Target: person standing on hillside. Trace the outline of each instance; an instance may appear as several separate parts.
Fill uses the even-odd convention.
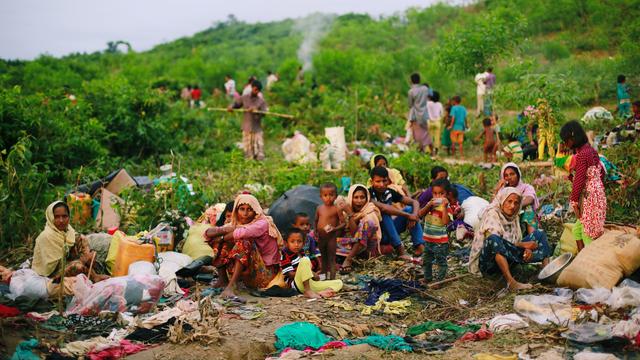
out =
[[[231,76],[227,74],[225,77],[225,85],[224,83],[225,91],[226,95],[230,100],[235,99],[236,93],[237,95],[236,88],[236,83]]]
[[[493,108],[493,98],[494,88],[496,81],[496,77],[494,73],[492,67],[488,67],[485,73],[486,77],[485,83],[486,87],[486,92],[484,100],[484,115],[489,117],[494,115]]]
[[[441,135],[442,121],[444,113],[444,109],[442,103],[440,103],[440,96],[437,91],[433,91],[428,99],[427,108],[429,116],[428,129],[429,133],[433,136],[433,141],[434,151],[436,155],[441,147]]]
[[[190,105],[191,97],[191,93],[192,89],[190,85],[188,85],[182,89],[180,97],[187,105],[188,106]]]
[[[263,130],[261,124],[263,114],[257,113],[267,111],[268,107],[261,94],[262,84],[257,80],[253,80],[251,87],[251,93],[242,96],[231,106],[227,110],[242,108],[245,110],[242,123],[242,141],[245,158],[250,159],[254,159],[260,161],[264,160],[264,149]]]
[[[279,80],[276,74],[275,75],[272,71],[268,71],[268,75],[266,79],[267,80],[266,85],[266,89],[269,90],[270,90],[273,85]]]
[[[429,118],[427,106],[429,91],[428,87],[420,84],[420,75],[417,73],[413,73],[410,78],[412,85],[408,93],[409,115],[408,119],[411,123],[412,135],[414,141],[418,144],[420,151],[424,152],[425,147],[429,147],[432,154],[433,152],[432,142],[427,125]]]
[[[484,98],[486,93],[486,89],[487,73],[483,72],[476,75],[474,80],[476,84],[477,105],[476,112],[476,117],[482,116],[484,112]]]
[[[191,92],[191,107],[196,107],[196,108],[200,107],[200,101],[202,94],[202,92],[198,85],[194,85],[194,86]]]
[[[241,97],[242,96],[243,96],[251,94],[252,90],[253,82],[256,81],[256,77],[254,76],[250,76],[242,91]]]

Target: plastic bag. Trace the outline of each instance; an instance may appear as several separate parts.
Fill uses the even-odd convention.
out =
[[[599,288],[590,289],[586,289],[582,288],[576,291],[576,300],[588,304],[606,303],[609,298],[611,294],[611,291],[607,289],[599,287]]]
[[[41,276],[31,269],[21,269],[14,272],[11,278],[10,287],[10,293],[8,297],[13,300],[19,296],[23,296],[32,299],[45,299],[48,297],[47,284],[49,280],[47,277]]]
[[[569,326],[569,330],[561,334],[561,336],[570,340],[582,343],[592,343],[607,340],[613,338],[612,331],[613,325],[609,324],[600,324],[592,322],[588,322],[583,324],[573,325],[573,324]]]
[[[607,305],[611,306],[614,310],[617,309],[629,306],[633,307],[636,306],[640,306],[640,284],[629,279],[625,279],[620,285],[612,289],[610,297],[606,301]]]
[[[147,313],[158,301],[164,288],[164,282],[160,276],[152,275],[114,277],[94,284],[82,273],[76,277],[74,288],[74,296],[67,309],[66,314],[97,315],[102,311],[142,313]]]
[[[173,252],[163,252],[158,254],[160,262],[160,268],[158,274],[161,276],[165,283],[165,287],[163,293],[164,295],[169,296],[177,294],[184,294],[184,291],[178,286],[176,272],[180,269],[192,262],[192,260],[190,256],[181,253]]]
[[[480,197],[474,196],[470,196],[463,202],[462,202],[461,206],[464,211],[464,222],[468,224],[474,228],[478,226],[480,220],[479,216],[484,209],[489,205],[488,201]]]
[[[526,295],[522,296],[516,296],[514,300],[514,310],[520,314],[527,317],[533,321],[541,325],[546,325],[552,323],[564,326],[569,323],[572,314],[571,299],[566,297],[550,295]]]
[[[304,135],[295,130],[294,137],[286,139],[282,145],[282,149],[286,162],[293,162],[299,164],[313,162],[317,161],[317,156],[313,149],[313,145]]]
[[[128,275],[157,275],[156,269],[153,263],[145,261],[137,261],[130,264],[128,268]]]

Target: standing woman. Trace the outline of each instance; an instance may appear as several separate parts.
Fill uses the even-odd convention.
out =
[[[576,240],[578,251],[580,251],[593,240],[603,235],[607,203],[604,188],[604,178],[605,172],[597,153],[589,143],[585,131],[577,121],[569,121],[561,128],[560,135],[564,145],[568,148],[573,150],[575,155],[572,166],[570,178],[572,182],[572,191],[570,197],[570,204],[577,217],[573,232]]]

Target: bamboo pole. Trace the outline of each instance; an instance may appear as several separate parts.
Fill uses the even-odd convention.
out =
[[[254,110],[256,111],[252,111],[253,113],[265,115],[270,116],[279,117],[287,119],[294,119],[293,115],[264,111]],[[230,110],[226,108],[210,108],[212,107],[206,109],[209,111],[228,112],[250,112],[249,110],[245,109],[232,109]]]

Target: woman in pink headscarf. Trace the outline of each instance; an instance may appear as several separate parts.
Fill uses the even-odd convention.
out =
[[[219,284],[225,287],[221,297],[243,302],[235,293],[235,285],[241,276],[244,284],[252,288],[261,288],[266,287],[279,271],[280,249],[283,245],[282,237],[271,217],[265,215],[258,201],[253,195],[241,194],[235,200],[232,215],[231,224],[209,229],[204,234],[210,243],[222,243],[220,250],[214,264],[218,270]]]

